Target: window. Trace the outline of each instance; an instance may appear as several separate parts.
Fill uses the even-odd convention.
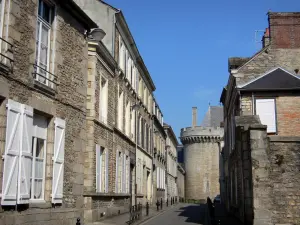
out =
[[[123,167],[123,154],[119,151],[117,152],[116,163],[116,193],[121,193],[122,191],[123,186],[122,184],[123,174],[122,176],[123,170],[122,171]]]
[[[46,84],[44,85],[50,86],[48,85],[53,83],[51,81],[54,77],[50,77],[49,70],[50,45],[50,38],[51,22],[53,11],[51,7],[42,0],[39,0],[38,13],[37,33],[36,40],[36,59],[35,63],[37,67],[36,70],[36,75],[35,79],[41,83]]]
[[[256,115],[259,115],[260,119],[262,124],[267,125],[267,132],[270,133],[276,133],[277,129],[276,124],[276,114],[275,103],[275,99],[256,99],[255,103],[256,107]]]
[[[125,157],[123,159],[123,171],[124,173],[122,177],[123,177],[123,181],[122,183],[123,189],[123,193],[129,193],[129,189],[130,175],[130,162],[129,157],[128,155],[124,155]]]
[[[131,117],[130,115],[131,121],[131,138],[134,139],[135,137],[135,119],[136,119],[135,115],[136,111],[135,110],[131,110]]]
[[[119,44],[120,42],[119,49],[119,65],[123,72],[125,73],[125,46],[121,38],[121,36],[119,36]]]
[[[45,173],[45,164],[47,136],[47,129],[48,125],[47,118],[35,114],[33,118],[33,127],[32,150],[31,152],[32,156],[32,166],[31,171],[32,171],[30,180],[31,186],[30,193],[31,199],[37,199],[41,200],[44,199],[44,195]]]
[[[123,110],[123,91],[119,90],[118,106],[118,128],[121,130],[123,130],[123,113],[124,115]]]
[[[130,134],[130,124],[131,126],[130,121],[130,101],[127,101],[125,112],[125,133],[129,138]]]
[[[136,177],[137,175],[137,191],[139,194],[143,192],[140,191],[142,190],[141,187],[141,159],[139,158],[137,162],[137,166],[136,173],[137,171]]]
[[[100,77],[100,88],[99,111],[99,118],[101,122],[106,123],[107,123],[108,104],[108,79],[107,81],[104,77]]]
[[[97,145],[96,146],[96,191],[99,192],[108,192],[108,151],[104,147]]]
[[[33,108],[19,103],[9,99],[7,106],[6,142],[4,156],[3,176],[2,189],[1,205],[5,205],[28,204],[30,200],[35,201],[39,201],[44,200],[45,168],[47,136],[48,122],[46,118],[40,115],[33,114]],[[64,158],[65,128],[66,124],[63,119],[57,118],[54,121],[55,128],[54,137],[54,145],[52,161],[53,161],[52,190],[52,204],[62,203],[63,194]]]

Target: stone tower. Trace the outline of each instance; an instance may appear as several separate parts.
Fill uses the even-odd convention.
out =
[[[208,196],[213,198],[220,193],[219,176],[219,161],[220,149],[224,131],[221,125],[223,114],[223,108],[220,106],[210,106],[201,125],[202,126],[197,126],[197,108],[193,106],[192,121],[192,127],[188,127],[181,129],[180,139],[184,147],[184,163],[186,172],[185,183],[185,197],[189,200],[193,199],[198,200],[206,199]]]

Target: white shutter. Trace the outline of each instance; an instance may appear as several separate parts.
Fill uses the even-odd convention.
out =
[[[19,157],[21,137],[22,118],[21,114],[22,110],[22,104],[18,103],[8,99],[7,110],[7,120],[5,150],[3,158],[4,158],[3,176],[2,189],[2,194],[1,205],[15,205],[17,198],[17,187],[19,167]]]
[[[96,192],[100,192],[101,187],[100,184],[100,179],[101,181],[100,174],[101,163],[100,152],[100,147],[97,143],[96,148]]]
[[[267,125],[267,132],[270,133],[275,133],[276,131],[276,124],[275,105],[275,99],[256,99],[256,115],[259,115],[261,122],[263,125]]]
[[[104,150],[106,151],[105,154],[106,159],[105,160],[105,192],[108,193],[108,186],[109,188],[108,184],[109,186],[108,179],[108,172],[109,174],[108,170],[109,158],[109,153],[108,149]]]
[[[32,152],[32,143],[33,121],[33,108],[25,105],[22,105],[22,121],[21,136],[22,138],[20,144],[19,172],[18,181],[18,196],[17,203],[20,204],[27,204],[29,203],[30,195],[30,180],[31,174]]]
[[[122,173],[123,177],[122,184],[122,192],[125,193],[126,191],[126,179],[127,181],[126,172],[126,168],[127,170],[126,165],[126,156],[127,155],[123,154],[123,158]]]
[[[53,166],[53,171],[52,192],[52,203],[56,204],[58,203],[62,203],[63,193],[63,188],[64,166],[64,156],[65,134],[65,120],[58,118],[56,118],[54,124],[55,122],[55,130],[54,147]]]

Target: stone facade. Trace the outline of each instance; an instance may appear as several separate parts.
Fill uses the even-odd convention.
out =
[[[177,198],[178,196],[178,191],[176,182],[177,180],[177,151],[176,147],[178,146],[178,142],[175,134],[171,126],[165,123],[164,125],[165,133],[167,134],[166,145],[166,155],[167,161],[166,165],[167,175],[166,183],[167,189],[167,197],[168,199],[173,198]]]
[[[10,128],[8,122],[6,104],[10,105],[11,100],[24,105],[29,109],[33,108],[33,123],[36,115],[41,116],[47,120],[47,126],[46,149],[44,153],[44,196],[42,201],[29,200],[28,203],[9,206],[3,204],[0,208],[0,224],[74,224],[77,218],[83,216],[84,199],[82,194],[84,190],[84,152],[86,141],[86,101],[88,48],[84,33],[87,29],[97,26],[93,22],[81,20],[87,16],[81,11],[76,10],[70,15],[67,8],[72,6],[72,2],[62,3],[55,1],[50,7],[56,11],[55,18],[51,20],[50,34],[49,69],[50,67],[49,82],[38,81],[32,77],[35,73],[34,67],[36,58],[36,44],[38,0],[11,1],[7,0],[1,2],[5,9],[4,23],[5,31],[3,37],[13,45],[12,49],[2,41],[2,52],[14,60],[12,64],[9,59],[1,60],[0,91],[1,98],[0,105],[0,154],[4,155],[7,142],[6,133]],[[56,128],[55,122],[58,117],[65,122],[64,156],[62,198],[59,204],[53,202],[53,191],[54,155]],[[3,199],[5,195],[3,179],[4,167],[6,158],[0,162],[0,188]],[[29,136],[28,141],[33,137]]]
[[[166,163],[166,159],[167,155],[166,150],[166,140],[167,136],[165,132],[162,124],[161,121],[158,116],[155,116],[154,119],[154,155],[153,162],[155,167],[154,168],[153,186],[154,198],[155,202],[163,200],[164,203],[167,198],[167,188],[166,181],[167,183]]]
[[[179,164],[177,166],[177,178],[176,182],[178,194],[179,199],[182,201],[184,201],[185,197],[185,171],[183,167]]]
[[[299,152],[297,151],[300,142],[298,137],[276,136],[267,136],[266,126],[260,124],[258,117],[250,116],[236,117],[237,126],[236,133],[236,147],[229,157],[228,176],[232,185],[228,186],[226,202],[231,212],[235,214],[244,224],[299,224],[299,211],[299,174],[296,168],[299,163]]]
[[[270,89],[250,91],[244,91],[243,87],[253,81],[257,80],[276,68],[286,71],[287,76],[297,77],[299,62],[300,44],[299,39],[293,38],[299,34],[299,25],[300,13],[272,13],[268,13],[269,21],[269,26],[263,38],[268,40],[263,42],[263,49],[238,65],[232,65],[229,59],[229,68],[230,74],[227,86],[223,91],[221,101],[224,105],[224,111],[225,133],[224,137],[225,145],[223,149],[223,162],[225,174],[225,188],[226,192],[224,200],[228,210],[247,224],[298,224],[299,220],[297,204],[298,192],[293,187],[297,186],[297,175],[292,167],[298,164],[298,159],[294,150],[298,144],[299,129],[297,125],[300,121],[297,113],[299,106],[299,92],[291,89],[275,90]],[[274,108],[276,132],[266,133],[266,127],[261,125],[260,117],[250,116],[256,114],[255,102],[257,98],[274,99]]]

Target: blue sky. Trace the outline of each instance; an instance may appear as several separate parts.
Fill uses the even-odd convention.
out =
[[[228,57],[237,56],[250,56],[259,50],[260,44],[255,44],[255,30],[264,30],[267,26],[267,11],[300,11],[300,2],[295,0],[195,0],[106,0],[106,2],[122,10],[141,54],[157,88],[155,95],[164,115],[164,120],[172,126],[178,137],[180,133],[180,129],[191,125],[191,114],[192,106],[198,106],[198,123],[200,124],[209,104],[218,106],[222,87],[226,85],[228,78]]]

